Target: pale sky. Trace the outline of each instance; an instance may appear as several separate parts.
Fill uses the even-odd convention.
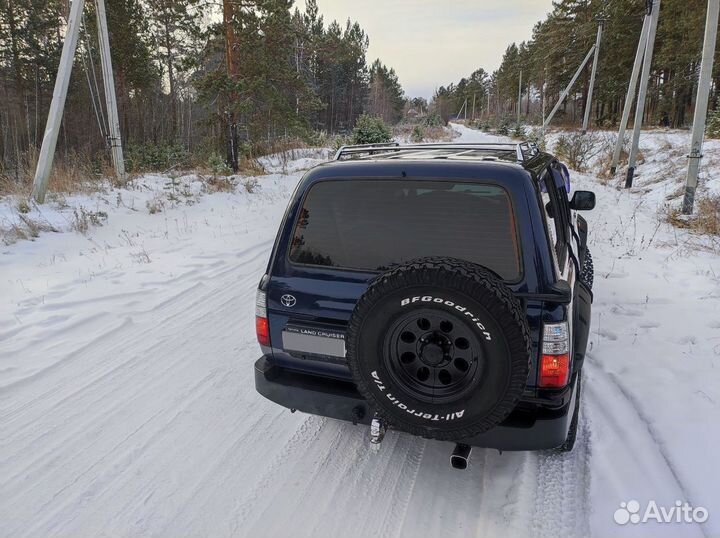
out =
[[[394,68],[405,91],[411,97],[420,96],[430,98],[436,87],[458,81],[461,77],[470,75],[476,68],[482,67],[491,72],[498,67],[505,49],[512,41],[519,42],[531,38],[533,25],[552,9],[552,0],[318,0],[319,11],[324,16],[326,24],[335,19],[343,25],[348,18],[359,23],[370,38],[368,63],[379,57],[388,67]],[[299,8],[304,8],[304,0],[298,0]]]

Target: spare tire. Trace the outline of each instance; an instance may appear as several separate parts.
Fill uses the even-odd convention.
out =
[[[358,302],[349,321],[347,337],[347,359],[358,389],[374,409],[391,427],[425,437],[446,440],[465,439],[486,431],[503,421],[515,407],[527,383],[531,345],[526,317],[521,305],[501,279],[486,268],[458,259],[433,257],[420,259],[396,267],[378,276]]]

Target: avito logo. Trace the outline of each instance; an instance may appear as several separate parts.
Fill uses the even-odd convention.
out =
[[[637,500],[630,500],[629,502],[620,502],[620,507],[614,513],[614,519],[617,524],[624,525],[628,523],[637,524],[652,521],[659,523],[703,523],[708,520],[709,516],[708,510],[703,507],[693,507],[689,503],[677,500],[672,507],[660,506],[654,500],[650,500],[643,511],[640,504]]]

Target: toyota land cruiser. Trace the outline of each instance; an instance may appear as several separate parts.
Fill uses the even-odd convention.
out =
[[[576,211],[593,209],[596,197],[590,191],[576,191],[569,199],[566,167],[532,144],[457,144],[347,146],[340,149],[334,160],[310,170],[300,182],[288,206],[257,293],[256,329],[263,356],[255,363],[256,389],[264,397],[293,410],[371,425],[372,442],[379,443],[387,427],[424,437],[457,442],[452,465],[464,469],[472,445],[508,450],[573,449],[578,425],[582,367],[588,339],[592,296],[592,260],[587,246],[588,224]]]

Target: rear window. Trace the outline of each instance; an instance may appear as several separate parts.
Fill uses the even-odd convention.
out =
[[[372,271],[384,270],[394,265],[424,256],[445,256],[458,258],[486,266],[507,281],[517,280],[520,275],[519,249],[511,205],[506,191],[497,185],[441,181],[352,180],[348,181],[325,181],[315,184],[307,195],[295,228],[289,257],[294,263]]]

